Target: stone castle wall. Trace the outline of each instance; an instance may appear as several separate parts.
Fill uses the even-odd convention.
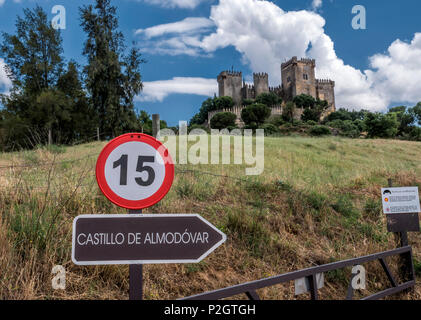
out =
[[[219,97],[228,96],[232,97],[236,107],[242,109],[244,99],[255,99],[259,94],[272,92],[281,97],[284,102],[290,101],[296,96],[302,94],[306,94],[310,95],[316,99],[327,100],[329,107],[323,116],[325,116],[336,110],[334,87],[335,87],[335,82],[331,80],[324,80],[316,79],[315,73],[316,63],[315,59],[299,59],[295,57],[286,62],[281,64],[282,84],[277,87],[269,87],[268,73],[253,73],[253,84],[246,84],[243,80],[241,72],[233,71],[223,71],[218,75]]]
[[[216,110],[208,113],[208,127],[210,127],[210,122],[213,117],[218,113],[225,112],[229,112],[233,113],[237,116],[236,125],[240,127],[240,128],[244,127],[244,123],[241,118],[241,113],[245,106],[236,106],[231,109],[227,108],[227,109]],[[284,104],[282,105],[278,105],[271,108],[271,116],[278,116],[282,115]],[[304,110],[299,108],[296,108],[294,114],[294,119],[298,120],[301,119],[301,115],[302,115]]]

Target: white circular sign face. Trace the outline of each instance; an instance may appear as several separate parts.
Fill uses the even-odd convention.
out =
[[[157,192],[162,185],[165,177],[165,163],[160,153],[153,147],[145,143],[138,141],[130,141],[122,144],[115,148],[109,155],[105,164],[105,178],[108,185],[113,192],[122,198],[133,201],[138,201],[148,198]]]

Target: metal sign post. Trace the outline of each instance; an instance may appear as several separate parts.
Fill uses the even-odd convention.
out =
[[[72,247],[72,261],[77,265],[107,265],[112,264],[129,265],[129,300],[143,300],[143,264],[186,263],[198,263],[226,241],[226,235],[200,216],[196,214],[142,214],[142,209],[152,206],[160,201],[170,190],[174,177],[174,165],[168,150],[160,141],[148,135],[137,133],[130,133],[118,137],[107,144],[98,157],[96,168],[96,176],[99,187],[106,197],[115,204],[129,210],[127,215],[84,215],[76,217],[73,222]]]
[[[392,179],[388,179],[388,188],[382,188],[382,195],[383,209],[387,219],[387,228],[389,232],[393,232],[396,239],[397,247],[403,247],[408,246],[408,232],[420,232],[419,218],[418,213],[420,210],[420,205],[418,191],[418,187],[398,188],[393,188],[393,183]],[[401,271],[408,279],[413,277],[413,265],[412,258],[405,255],[401,255],[399,263],[399,268]]]
[[[129,300],[136,300],[138,301],[143,300],[143,266],[144,265],[141,264],[137,265],[129,265]],[[129,210],[129,214],[142,214],[142,210]]]

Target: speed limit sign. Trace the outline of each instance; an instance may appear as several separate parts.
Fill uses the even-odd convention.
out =
[[[174,177],[174,165],[167,148],[158,140],[148,135],[137,133],[130,133],[118,137],[107,144],[100,154],[96,166],[96,176],[98,184],[101,190],[108,199],[115,204],[121,207],[133,210],[141,209],[149,207],[157,203],[167,194],[171,187]]]

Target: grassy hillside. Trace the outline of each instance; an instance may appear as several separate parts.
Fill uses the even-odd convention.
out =
[[[354,140],[338,138],[310,138],[286,137],[265,139],[265,172],[259,177],[245,177],[245,166],[231,165],[177,165],[174,184],[169,194],[157,205],[146,210],[145,213],[198,213],[228,234],[227,242],[199,264],[177,265],[145,265],[145,299],[172,299],[317,265],[391,249],[395,247],[394,237],[386,231],[386,220],[381,211],[380,188],[387,185],[387,179],[392,178],[396,186],[421,185],[421,143],[385,140]],[[97,157],[106,142],[67,147],[53,147],[16,153],[0,154],[0,272],[0,299],[128,299],[128,266],[114,266],[78,267],[71,262],[71,224],[74,217],[81,214],[100,213],[125,213],[124,209],[114,206],[100,192],[96,183],[94,170]],[[321,299],[341,299],[345,297],[351,270],[346,269],[325,274],[325,287],[320,291]],[[367,295],[385,287],[388,283],[379,263],[366,264],[368,287],[362,294]],[[266,299],[294,299],[293,283],[258,291]],[[51,270],[54,265],[63,265],[67,271],[65,292],[53,290],[51,286]],[[414,251],[416,269],[421,270],[421,235],[410,233],[409,239]],[[418,285],[415,292],[394,296],[400,299],[421,299],[421,289]]]

